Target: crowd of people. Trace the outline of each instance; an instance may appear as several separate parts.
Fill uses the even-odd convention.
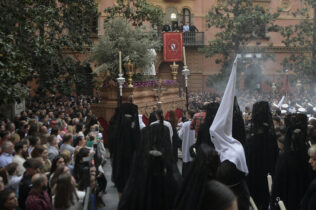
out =
[[[167,21],[167,23],[163,25],[162,30],[164,32],[190,32],[194,33],[195,32],[199,32],[197,28],[193,24],[183,23],[181,22],[179,27],[177,22],[172,23],[174,24],[172,26],[169,21],[168,23]]]
[[[105,151],[103,143],[103,136],[96,118],[92,113],[90,107],[92,103],[98,103],[97,97],[71,97],[31,98],[26,101],[26,109],[19,116],[15,117],[12,121],[4,117],[0,117],[0,146],[1,150],[0,161],[0,210],[24,209],[28,210],[77,209],[83,209],[83,199],[89,199],[91,195],[95,195],[93,200],[89,200],[97,206],[104,206],[102,197],[106,189],[107,181],[104,174],[103,167],[105,163]],[[88,186],[92,190],[86,195]]]
[[[245,157],[248,170],[241,171],[235,163],[223,157],[217,150],[210,129],[220,106],[221,98],[215,94],[195,94],[190,96],[190,111],[178,119],[174,110],[164,117],[161,109],[153,110],[147,123],[142,122],[144,118],[138,116],[137,106],[131,103],[127,103],[117,109],[110,123],[111,133],[109,137],[111,157],[113,170],[113,181],[120,195],[119,210],[172,209],[181,210],[188,209],[214,209],[219,210],[230,209],[249,210],[250,206],[260,209],[279,209],[283,203],[288,210],[309,210],[316,209],[315,173],[316,169],[316,120],[313,116],[307,117],[307,112],[280,112],[281,106],[273,106],[274,100],[280,100],[277,95],[271,96],[257,91],[252,95],[248,92],[235,98],[232,123],[232,137],[239,141],[243,149],[235,153],[242,153]],[[313,102],[313,97],[289,95],[282,103],[299,103],[303,106]],[[182,153],[182,174],[178,168],[178,148]],[[237,103],[243,101],[245,110],[243,113]]]
[[[195,94],[190,96],[190,108],[189,112],[171,111],[166,115],[156,106],[150,116],[140,116],[131,96],[128,102],[120,105],[111,119],[107,130],[108,144],[112,169],[112,180],[119,194],[118,210],[208,210],[246,210],[255,205],[260,209],[278,209],[281,200],[288,210],[311,210],[316,208],[316,186],[315,182],[316,160],[316,120],[313,116],[307,117],[308,109],[303,113],[281,112],[282,107],[273,105],[280,101],[281,94],[271,96],[258,92],[247,92],[235,97],[232,124],[232,135],[241,145],[249,172],[241,171],[234,162],[223,158],[216,148],[210,129],[220,106],[221,98],[215,94]],[[102,198],[106,191],[107,182],[104,173],[106,151],[104,147],[102,128],[91,110],[91,103],[99,103],[97,98],[79,96],[73,97],[32,98],[26,102],[26,110],[11,121],[2,117],[0,121],[0,209],[82,209],[85,202],[100,207],[105,205]],[[288,95],[282,102],[290,105],[312,106],[314,98],[303,95]],[[179,156],[182,160],[182,171],[179,170]],[[90,203],[86,199],[94,198]],[[238,102],[243,104],[241,110]]]

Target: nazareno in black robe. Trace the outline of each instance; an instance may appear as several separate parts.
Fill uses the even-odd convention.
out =
[[[223,183],[227,186],[233,191],[237,198],[238,202],[238,210],[248,210],[250,205],[249,201],[250,197],[248,187],[246,183],[246,174],[237,169],[235,164],[225,159],[219,166],[216,173],[216,179]],[[245,139],[246,138],[244,122],[242,116],[238,103],[236,96],[234,99],[233,117],[232,134],[233,137],[244,145]]]
[[[316,208],[316,179],[314,179],[310,185],[303,198],[301,203],[301,207],[300,210],[315,210]]]
[[[259,209],[268,209],[270,201],[270,195],[268,187],[267,176],[269,174],[274,175],[275,166],[278,156],[278,149],[274,127],[272,119],[272,116],[268,102],[261,101],[254,104],[253,107],[252,118],[251,131],[251,135],[249,139],[247,139],[245,147],[246,157],[249,173],[247,177],[247,181],[250,193],[256,204]]]
[[[217,168],[220,163],[220,160],[217,152],[208,144],[201,143],[203,144],[196,146],[196,156],[192,163],[192,164],[185,178],[182,186],[177,196],[175,204],[175,210],[200,210],[205,191],[205,186],[208,181],[215,179],[215,176]]]
[[[308,148],[306,144],[307,128],[307,119],[306,115],[302,114],[294,114],[286,116],[285,122],[287,130],[286,137],[285,149],[284,153],[280,155],[276,166],[275,175],[273,180],[272,197],[272,203],[271,205],[272,209],[279,209],[277,202],[281,199],[285,205],[287,210],[296,210],[300,209],[300,204],[303,197],[313,177],[313,173],[311,167],[308,162],[309,156],[308,158],[307,152]]]
[[[140,132],[138,116],[138,108],[135,104],[129,103],[125,103],[118,107],[115,113],[110,122],[109,131],[108,129],[109,137],[109,148],[111,156],[112,170],[112,180],[117,188],[118,192],[122,192],[129,177],[133,158],[135,152],[137,147],[140,136]]]
[[[158,124],[154,124],[144,128],[141,132],[141,139],[133,163],[131,174],[122,195],[119,205],[118,210],[169,210],[173,209],[173,205],[176,194],[180,187],[182,182],[182,177],[173,158],[172,150],[169,131],[167,127],[159,123]]]
[[[202,144],[207,144],[214,148],[214,146],[211,140],[210,133],[209,131],[210,127],[211,126],[216,114],[219,107],[219,103],[217,103],[213,102],[215,103],[210,103],[206,105],[206,116],[204,122],[200,125],[197,137],[196,147],[197,145],[197,147],[201,145]]]

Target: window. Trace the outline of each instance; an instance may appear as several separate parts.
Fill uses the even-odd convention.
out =
[[[185,24],[190,25],[191,23],[191,13],[189,9],[185,8],[183,10],[183,24]]]

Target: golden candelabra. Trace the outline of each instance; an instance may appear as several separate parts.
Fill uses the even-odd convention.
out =
[[[128,86],[129,88],[133,88],[133,80],[132,78],[134,74],[134,65],[131,61],[130,59],[129,62],[123,65],[125,66],[126,72],[128,76],[128,84],[129,82]]]
[[[173,80],[177,80],[177,77],[179,65],[177,65],[174,61],[172,65],[170,65],[171,71],[172,77],[173,75]]]

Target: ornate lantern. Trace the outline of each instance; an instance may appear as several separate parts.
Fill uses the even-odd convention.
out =
[[[128,84],[129,82],[128,86],[129,88],[133,88],[133,80],[132,78],[134,74],[134,65],[131,61],[130,59],[127,64],[126,62],[124,65],[124,66],[126,70],[126,74],[128,75]]]
[[[171,71],[172,77],[173,75],[173,80],[177,80],[177,77],[179,65],[177,65],[174,61],[172,65],[170,65]]]

